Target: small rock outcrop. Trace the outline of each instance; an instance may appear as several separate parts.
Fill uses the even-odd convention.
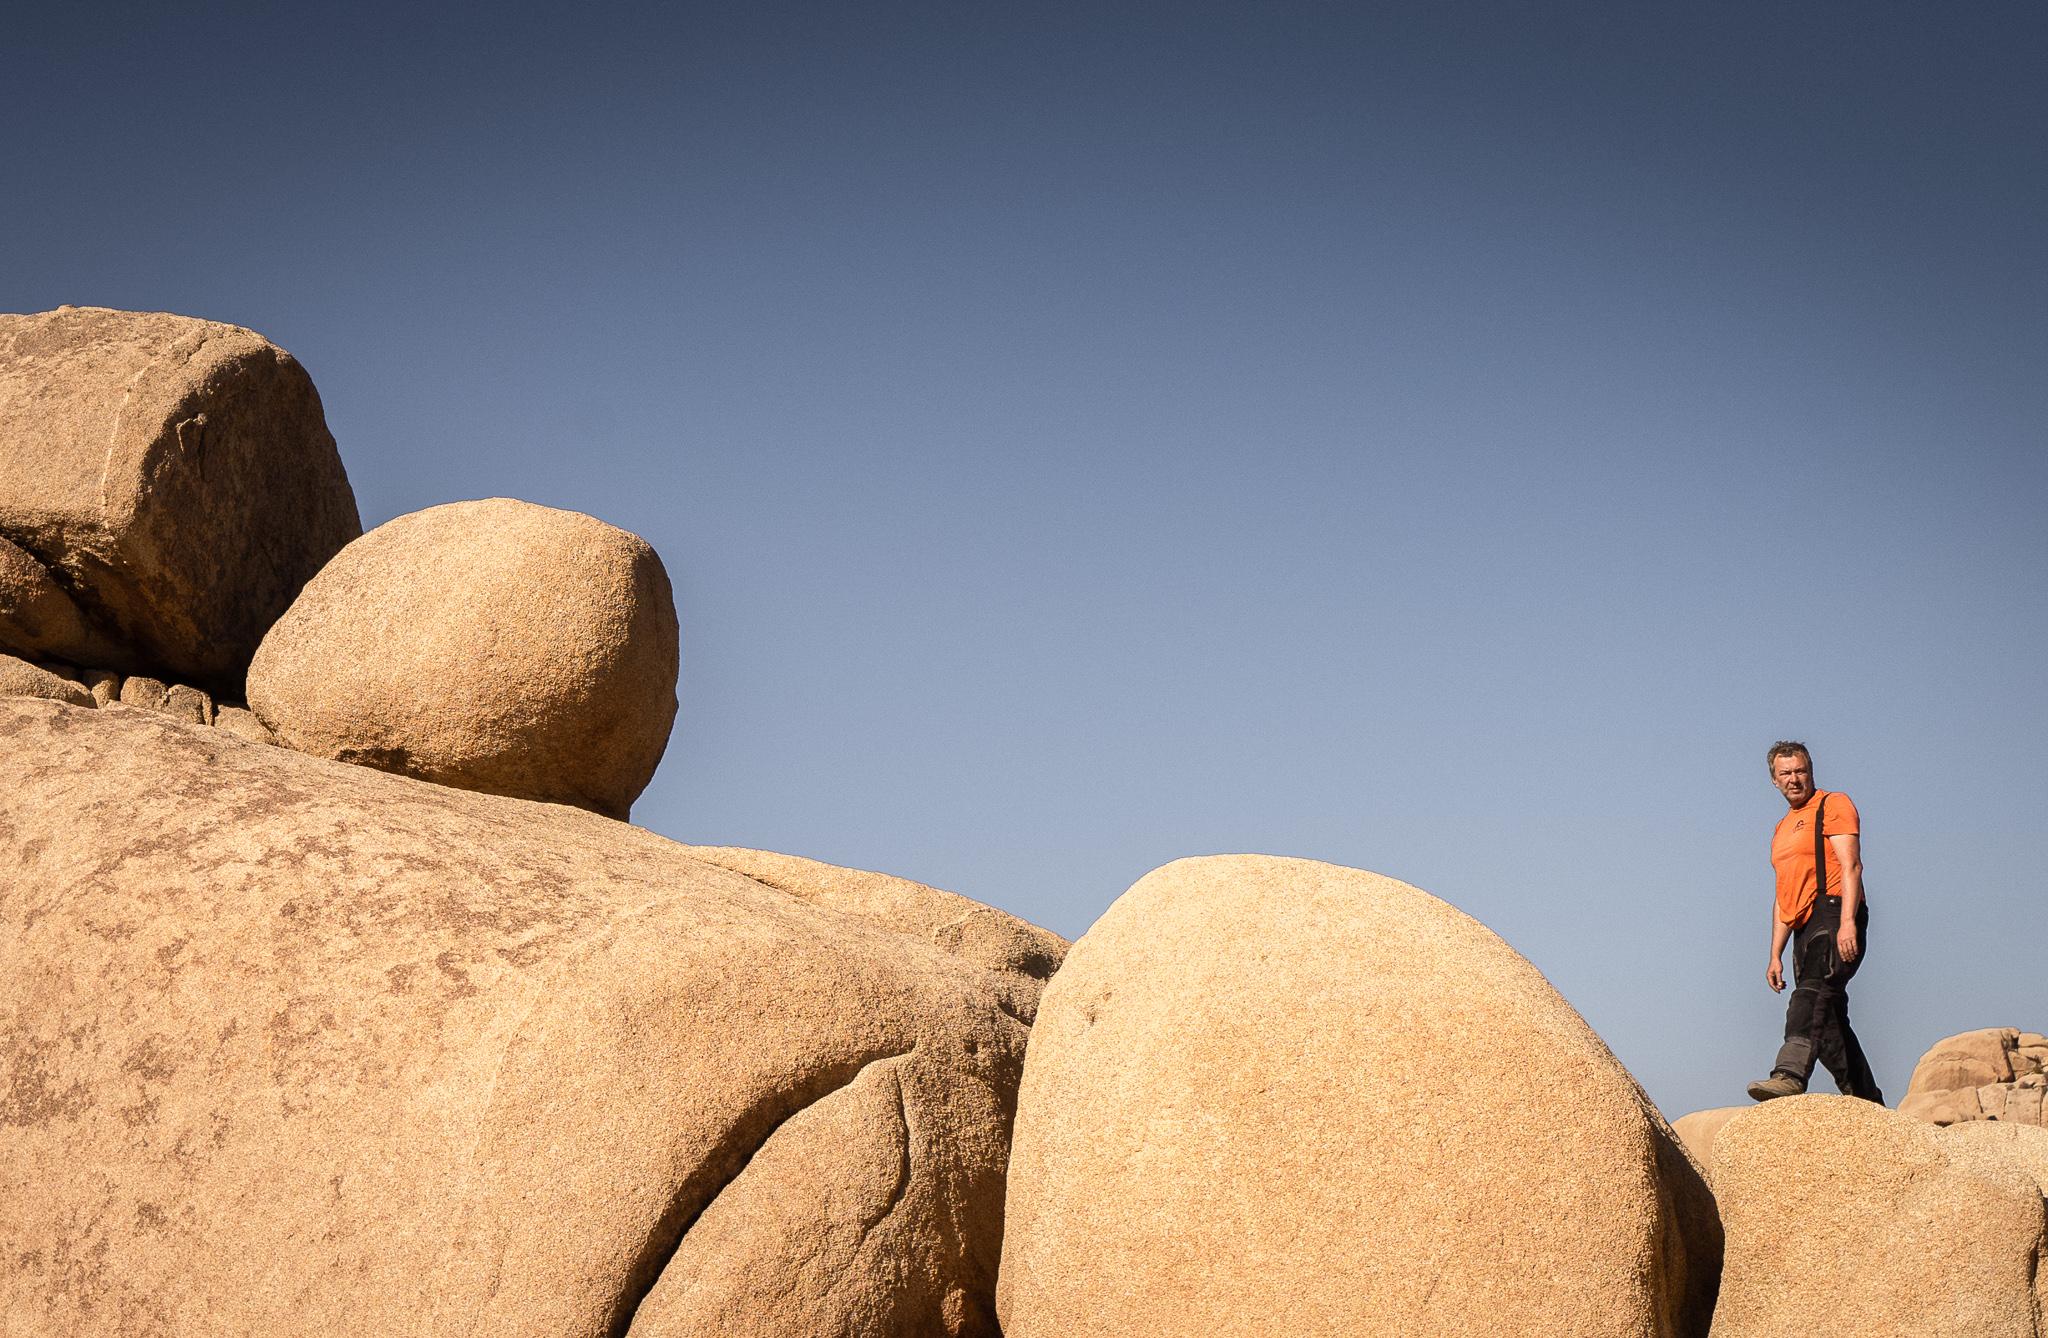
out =
[[[1714,1185],[1727,1240],[1713,1338],[1781,1338],[1788,1334],[1909,1334],[1919,1338],[2041,1338],[2036,1288],[2048,1218],[2039,1184],[2009,1159],[1956,1139],[1926,1123],[1867,1101],[1846,1097],[1809,1095],[1768,1101],[1729,1120],[1716,1139]]]
[[[2044,1097],[2048,1097],[2048,1036],[2006,1028],[1986,1028],[1950,1036],[1932,1046],[1915,1066],[1899,1111],[1941,1126],[1985,1119],[2040,1126],[2048,1124],[2048,1111],[2044,1111]]]
[[[1673,1133],[1605,1045],[1531,965],[1479,923],[1420,890],[1378,875],[1302,860],[1231,855],[1179,861],[1142,878],[1076,943],[1043,995],[1019,1096],[997,1305],[1008,1338],[1119,1334],[1183,1338],[1275,1332],[1359,1335],[1464,1334],[1705,1335],[1721,1247],[1710,1193]]]
[[[166,314],[61,307],[38,315],[0,315],[0,534],[15,551],[0,555],[0,645],[128,672],[151,672],[237,695],[245,667],[267,629],[318,568],[361,530],[355,503],[311,379],[291,356],[246,328]],[[42,568],[42,576],[23,566],[22,554]]]
[[[0,1328],[25,1334],[362,1334],[812,1338],[821,1334],[992,1335],[1009,1119],[1027,1035],[995,974],[910,937],[765,887],[651,833],[570,808],[457,791],[240,741],[148,711],[0,699],[0,1058]]]
[[[668,576],[652,548],[636,536],[584,515],[505,498],[435,506],[385,523],[348,546],[314,577],[265,637],[249,670],[248,705],[284,746],[317,756],[360,764],[462,789],[573,805],[623,819],[662,758],[676,710],[678,628]]]

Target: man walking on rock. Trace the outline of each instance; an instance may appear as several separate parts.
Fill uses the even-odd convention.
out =
[[[1817,1058],[1845,1095],[1884,1102],[1848,1016],[1847,984],[1861,963],[1867,943],[1868,907],[1863,893],[1859,816],[1847,794],[1816,791],[1810,754],[1803,742],[1779,741],[1768,750],[1767,761],[1773,780],[1790,807],[1773,834],[1770,856],[1777,879],[1767,980],[1774,993],[1784,990],[1781,960],[1788,937],[1793,943],[1794,990],[1788,1002],[1784,1042],[1769,1077],[1749,1085],[1748,1094],[1757,1101],[1804,1093]]]

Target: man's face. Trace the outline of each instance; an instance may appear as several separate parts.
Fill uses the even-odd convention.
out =
[[[1796,808],[1811,798],[1814,790],[1810,757],[1795,753],[1780,756],[1774,759],[1772,767],[1773,780],[1790,805]]]

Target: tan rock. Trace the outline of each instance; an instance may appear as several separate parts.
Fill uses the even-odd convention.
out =
[[[1008,1338],[1132,1335],[1598,1335],[1705,1334],[1719,1244],[1710,1194],[1676,1137],[1608,1049],[1533,967],[1478,923],[1418,889],[1373,874],[1301,860],[1230,856],[1178,861],[1141,879],[1075,944],[1043,995],[1019,1098],[997,1308]]]
[[[142,675],[131,675],[122,680],[118,701],[123,705],[156,712],[163,712],[170,687],[161,680]]]
[[[647,832],[573,809],[473,794],[221,738],[142,711],[72,713],[46,702],[0,701],[0,749],[12,772],[0,795],[0,1058],[0,1313],[22,1334],[611,1335],[963,1334],[990,1338],[1007,1131],[1027,1030],[1002,1010],[998,977],[904,936],[769,890]]]
[[[2039,1086],[2028,1084],[2022,1079],[2008,1089],[2001,1118],[2007,1122],[2038,1127],[2043,1125],[2043,1091]]]
[[[1784,1335],[1912,1334],[1917,1338],[2039,1338],[2034,1281],[2048,1228],[2040,1187],[2018,1169],[1955,1143],[1923,1121],[1854,1098],[1810,1095],[1767,1102],[1730,1120],[1717,1138],[1714,1185],[1726,1234],[1726,1254],[1713,1338],[1780,1338]]]
[[[1940,1131],[1944,1145],[1952,1150],[1959,1145],[1975,1147],[2012,1164],[2029,1176],[2044,1195],[2048,1197],[2048,1128],[2035,1125],[1980,1120],[1960,1124]]]
[[[315,578],[265,639],[249,672],[248,705],[286,747],[461,788],[575,805],[624,819],[661,758],[675,714],[678,636],[670,586],[660,560],[640,538],[584,515],[505,499],[442,505],[392,520],[349,546]]]
[[[33,655],[99,661],[117,654],[109,641],[91,624],[45,566],[17,545],[0,536],[0,647]]]
[[[34,315],[0,315],[0,533],[56,572],[92,622],[129,652],[126,661],[74,652],[115,668],[149,668],[195,684],[234,687],[263,633],[315,571],[360,529],[355,504],[311,381],[291,356],[244,328],[166,314],[70,308]]]
[[[244,708],[232,706],[219,706],[214,723],[216,728],[224,732],[247,741],[269,745],[275,743],[274,737],[251,712]]]
[[[11,655],[0,653],[0,697],[22,697],[46,699],[89,708],[95,705],[92,695],[80,685],[36,665]]]
[[[1015,977],[1026,987],[1015,999],[1023,1021],[1032,1021],[1041,989],[1062,961],[1069,944],[1054,933],[971,899],[891,875],[847,868],[780,853],[735,847],[687,846],[692,856],[739,873],[806,902],[873,921],[926,942],[987,969]]]
[[[2048,1061],[2048,1047],[2036,1045],[2037,1035],[2012,1028],[1987,1028],[1947,1037],[1928,1050],[1917,1064],[1899,1106],[1900,1112],[1941,1126],[1971,1120],[2005,1120],[2040,1125],[2045,1121],[2041,1093],[2044,1061]]]
[[[1946,1092],[1927,1093],[1903,1099],[1898,1108],[1902,1114],[1941,1126],[1970,1121],[1983,1121],[1989,1118],[1979,1099],[1978,1089],[1964,1088]],[[2002,1110],[2002,1100],[1997,1107]]]
[[[2020,1171],[2044,1196],[2048,1196],[2048,1129],[2035,1124],[2020,1124],[1977,1119],[1940,1130],[1938,1135],[1953,1159],[1971,1156],[1989,1159]],[[2048,1277],[2048,1270],[2037,1265],[2034,1271],[2034,1293],[2038,1327],[2048,1328]]]
[[[82,673],[81,682],[90,692],[96,705],[103,707],[118,699],[122,681],[120,675],[107,670],[91,669]]]
[[[1744,1105],[1703,1110],[1686,1115],[1673,1122],[1672,1127],[1694,1159],[1711,1175],[1713,1164],[1713,1144],[1721,1129],[1736,1115],[1749,1108]]]
[[[168,686],[166,690],[162,708],[165,714],[194,724],[207,725],[213,724],[214,708],[210,696],[201,690],[182,684]]]
[[[1987,1028],[1955,1035],[1938,1042],[1917,1063],[1908,1085],[1909,1093],[1927,1090],[1948,1090],[2008,1081],[2013,1077],[2010,1056],[2017,1043],[2019,1032],[2011,1028]]]

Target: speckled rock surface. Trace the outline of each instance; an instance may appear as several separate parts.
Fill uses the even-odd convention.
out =
[[[62,308],[34,315],[0,315],[0,534],[61,575],[72,599],[125,656],[103,667],[152,672],[216,690],[238,692],[244,669],[265,631],[317,569],[361,529],[354,500],[310,378],[290,355],[247,329],[169,314]],[[70,653],[95,659],[83,646]]]
[[[1997,1121],[1972,1121],[1949,1126],[1940,1135],[1947,1147],[1970,1146],[1980,1148],[2019,1167],[2048,1197],[2048,1128]],[[2040,1280],[2048,1285],[2048,1276]]]
[[[639,537],[584,515],[505,498],[437,506],[392,520],[348,546],[314,578],[265,638],[249,671],[248,702],[259,718],[287,748],[460,788],[573,805],[623,819],[660,762],[676,712],[678,629],[668,577],[654,551]]]
[[[649,1335],[990,1334],[1009,1123],[1027,1031],[1006,1009],[997,976],[903,935],[778,893],[644,831],[571,808],[469,793],[264,747],[148,712],[0,698],[0,869],[0,1260],[0,1308],[11,1333],[159,1335]]]
[[[2039,1185],[2015,1164],[1904,1114],[1849,1097],[1810,1095],[1768,1101],[1731,1119],[1716,1138],[1714,1185],[1726,1234],[1726,1253],[1713,1338],[1895,1334],[1926,1338],[2041,1338],[2036,1285],[2048,1222]]]
[[[1063,959],[1069,945],[1056,934],[963,896],[891,875],[843,867],[775,852],[735,847],[688,846],[693,857],[736,871],[805,902],[879,923],[1014,980],[1018,986],[1013,1005],[1027,1023],[1035,1013],[1040,991]]]
[[[1602,1042],[1531,965],[1480,924],[1420,890],[1378,875],[1302,860],[1228,855],[1176,862],[1141,879],[1076,943],[1043,995],[1019,1099],[998,1306],[1008,1338],[1125,1334],[1185,1338],[1274,1333],[1334,1335],[1697,1335],[1706,1333],[1720,1242],[1710,1194],[1676,1137]]]

